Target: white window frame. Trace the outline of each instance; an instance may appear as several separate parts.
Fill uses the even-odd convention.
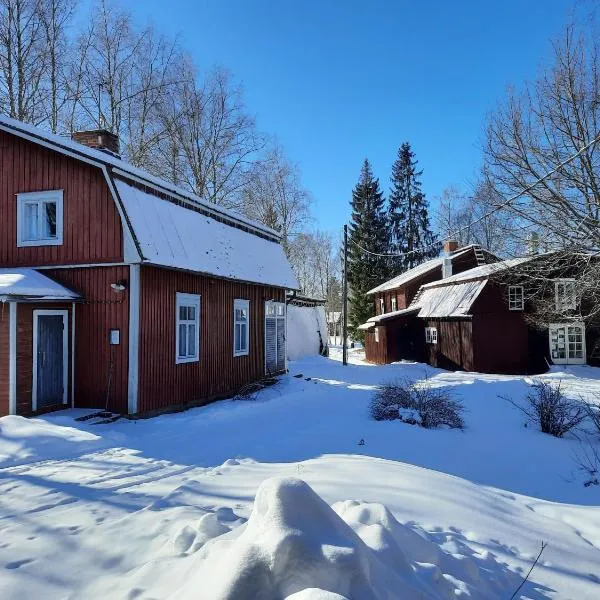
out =
[[[397,311],[397,299],[395,296],[391,298],[391,311],[393,312]]]
[[[378,343],[380,342],[379,333],[379,329],[380,328],[376,327],[374,329],[374,334],[375,342]]]
[[[425,339],[426,343],[431,344],[437,344],[438,342],[438,335],[437,328],[433,327],[426,327],[425,330]]]
[[[44,246],[57,246],[63,244],[63,190],[48,190],[50,191],[21,193],[16,195],[17,201],[17,247]],[[52,202],[56,204],[56,237],[48,238],[26,239],[24,232],[26,226],[25,207],[26,204],[34,203],[38,205],[38,220],[42,218],[42,205]]]
[[[379,300],[380,310],[380,314],[385,314],[385,300],[384,298],[380,298]]]
[[[200,316],[201,296],[196,294],[176,292],[176,319],[175,354],[176,364],[181,364],[199,362],[200,358],[200,330],[201,320]],[[195,324],[195,356],[179,356],[179,330],[181,324]],[[193,307],[197,310],[195,311],[196,318],[193,320],[180,320],[180,307]]]
[[[572,278],[555,279],[555,306],[557,311],[573,310],[577,308],[576,291],[576,280]],[[571,303],[567,304],[561,301],[559,290],[562,285],[565,292],[567,284],[568,285],[572,286]],[[566,293],[562,299],[566,298]]]
[[[245,299],[234,299],[233,322],[233,356],[236,357],[249,355],[249,346],[250,314],[250,301]],[[237,325],[246,324],[245,349],[241,349],[240,351],[236,351],[236,339]],[[236,314],[238,310],[246,310],[246,321],[238,321]]]
[[[567,323],[550,323],[548,327],[550,358],[554,364],[586,364],[587,360],[586,337],[585,338],[586,330],[584,322],[569,322]],[[581,331],[581,350],[582,356],[577,358],[570,355],[570,345],[576,343],[569,340],[569,328],[579,328]],[[564,357],[560,358],[552,355],[557,351],[564,350]],[[559,333],[562,333],[564,337],[559,337]]]
[[[510,311],[523,311],[525,306],[524,287],[519,285],[515,286],[509,286],[508,291],[508,303]],[[516,292],[519,291],[519,294]]]

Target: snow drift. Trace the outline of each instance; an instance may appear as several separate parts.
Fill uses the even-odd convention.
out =
[[[195,564],[178,580],[186,582],[172,597],[189,599],[208,598],[215,600],[253,600],[292,599],[296,600],[357,599],[365,600],[394,599],[451,599],[464,592],[471,598],[506,597],[507,590],[516,588],[521,578],[511,573],[504,576],[502,566],[488,557],[488,569],[482,570],[471,557],[453,557],[408,527],[400,524],[384,506],[351,501],[339,503],[332,508],[303,481],[291,478],[272,478],[264,481],[257,492],[253,510],[247,524],[235,532],[209,541],[190,559]]]

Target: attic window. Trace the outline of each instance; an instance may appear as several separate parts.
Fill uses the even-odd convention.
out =
[[[61,189],[52,191],[23,193],[17,194],[17,247],[53,245],[63,245],[63,193]]]
[[[524,290],[523,286],[509,286],[508,290],[508,294],[509,310],[514,311],[520,311],[524,310]]]
[[[560,279],[555,281],[555,298],[556,310],[561,311],[568,310],[572,310],[576,308],[575,279]]]
[[[385,312],[385,302],[384,298],[380,298],[379,300],[380,308],[380,314],[384,314]]]
[[[391,311],[393,312],[397,311],[397,299],[396,297],[392,297],[391,300]]]

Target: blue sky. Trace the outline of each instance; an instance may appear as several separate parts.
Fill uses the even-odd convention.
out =
[[[475,178],[480,162],[482,133],[486,114],[503,98],[507,86],[532,79],[549,55],[550,39],[560,34],[569,17],[573,2],[560,0],[445,1],[241,0],[130,0],[124,4],[140,24],[153,23],[167,34],[178,35],[203,70],[217,63],[229,68],[244,87],[247,105],[262,130],[277,137],[291,159],[299,164],[305,185],[314,196],[315,226],[336,233],[349,215],[349,200],[364,156],[369,158],[387,193],[391,165],[401,142],[409,140],[424,171],[422,182],[430,203],[449,185],[464,186]]]

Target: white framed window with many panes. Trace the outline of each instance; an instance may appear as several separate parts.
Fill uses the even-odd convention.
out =
[[[560,311],[569,310],[574,310],[576,307],[576,281],[573,279],[559,279],[555,281],[555,298],[556,310]]]
[[[22,193],[17,194],[17,247],[52,245],[62,245],[63,241],[63,190],[58,190],[40,192]]]
[[[431,344],[437,344],[438,340],[438,335],[437,328],[431,327],[426,327],[425,330],[425,339],[426,343]]]
[[[249,312],[250,304],[249,300],[237,299],[234,302],[234,338],[233,342],[234,352],[234,356],[244,356],[249,354]]]
[[[508,298],[509,310],[514,311],[524,311],[524,290],[523,286],[509,286],[508,291]]]
[[[200,305],[201,299],[200,295],[184,293],[176,293],[176,364],[196,362],[199,361],[200,341],[199,333],[200,329]]]

